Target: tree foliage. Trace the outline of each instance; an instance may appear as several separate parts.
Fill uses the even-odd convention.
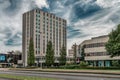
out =
[[[76,48],[77,46],[75,42],[74,47],[74,59],[73,59],[75,64],[76,64],[76,60],[77,50]]]
[[[33,38],[30,39],[29,47],[28,56],[28,61],[27,59],[28,66],[33,66],[35,62],[34,49]]]
[[[118,60],[113,60],[112,62],[112,66],[116,67],[120,67],[120,64]]]
[[[109,34],[109,39],[106,45],[106,49],[109,55],[110,53],[111,57],[118,56],[120,56],[120,23],[115,30],[111,30],[113,31]]]
[[[66,47],[65,49],[64,45],[60,51],[60,57],[59,61],[60,65],[65,65],[66,63]]]
[[[81,61],[80,63],[80,67],[87,67],[88,65],[88,63],[84,61]]]
[[[50,40],[47,45],[46,55],[46,59],[45,62],[46,60],[46,65],[49,66],[53,65],[54,63],[54,49],[52,47],[52,42]]]
[[[83,45],[81,49],[81,60],[84,61],[85,54],[84,51],[85,45]]]

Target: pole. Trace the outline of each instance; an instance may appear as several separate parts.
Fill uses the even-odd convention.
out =
[[[42,55],[41,57],[41,70],[42,68]]]

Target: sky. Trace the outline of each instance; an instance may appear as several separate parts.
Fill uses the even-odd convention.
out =
[[[48,12],[53,13],[57,16],[61,17],[67,20],[67,49],[70,49],[73,44],[75,43],[79,44],[83,41],[92,37],[95,37],[103,35],[107,35],[111,30],[116,28],[116,27],[120,22],[120,0],[0,0],[0,53],[9,51],[14,50],[22,50],[22,15],[23,13],[36,8],[39,8],[43,10]]]

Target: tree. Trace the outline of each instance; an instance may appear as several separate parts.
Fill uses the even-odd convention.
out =
[[[82,61],[80,63],[80,67],[87,67],[88,66],[88,62]]]
[[[76,42],[73,46],[74,50],[74,60],[73,58],[75,65],[76,63],[76,52],[77,54],[76,45],[77,47]]]
[[[120,64],[118,60],[114,60],[113,62],[112,60],[112,66],[116,67],[120,67]]]
[[[50,40],[47,45],[46,56],[46,65],[49,66],[53,65],[54,63],[54,49],[52,47],[52,42]]]
[[[27,61],[29,67],[30,65],[30,67],[34,65],[35,61],[34,50],[33,38],[30,38],[29,48],[28,55],[28,60]]]
[[[59,61],[60,65],[65,65],[66,63],[66,47],[65,49],[64,45],[60,51],[60,56]]]
[[[84,61],[85,54],[84,51],[85,45],[83,45],[81,49],[81,60]]]
[[[106,44],[106,49],[109,55],[111,55],[111,57],[118,56],[120,56],[120,23],[114,31],[113,29],[111,33],[110,31],[109,38],[109,39],[107,43]]]

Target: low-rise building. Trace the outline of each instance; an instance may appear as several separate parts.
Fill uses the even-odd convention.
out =
[[[85,57],[85,61],[86,61],[90,64],[88,65],[95,66],[104,67],[108,67],[112,65],[112,60],[120,60],[120,57],[115,57],[111,58],[109,54],[107,52],[105,48],[105,45],[106,43],[109,39],[108,35],[104,35],[104,36],[95,37],[88,40],[83,41],[80,45],[85,49],[83,49],[84,51]]]
[[[0,53],[0,67],[4,67],[17,66],[22,66],[22,62],[21,59],[22,61],[22,56],[21,52],[17,51],[15,52],[11,51],[11,52],[6,53],[8,54],[2,53]]]

